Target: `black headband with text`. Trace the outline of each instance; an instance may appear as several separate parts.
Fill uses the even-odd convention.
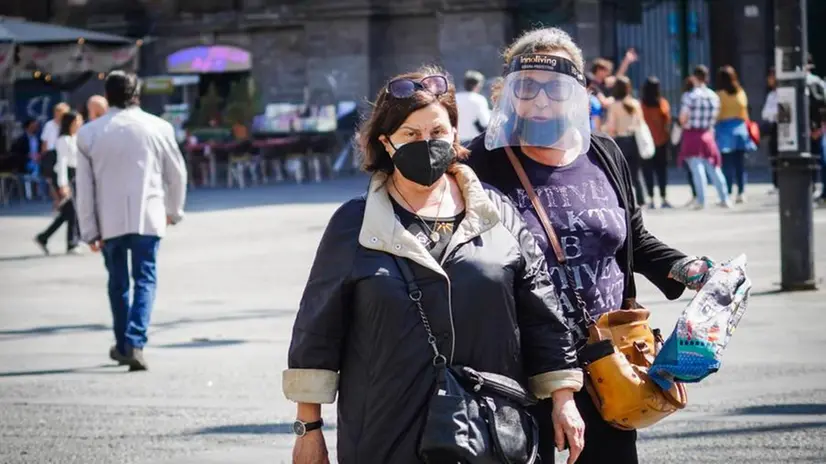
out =
[[[553,55],[541,54],[523,54],[514,57],[507,68],[505,75],[521,71],[533,70],[554,72],[563,74],[573,78],[582,85],[586,87],[586,80],[584,76],[573,62],[565,58]]]

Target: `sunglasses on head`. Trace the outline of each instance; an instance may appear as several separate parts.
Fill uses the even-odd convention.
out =
[[[514,80],[512,85],[513,93],[515,97],[521,100],[531,100],[537,97],[540,91],[544,90],[547,97],[552,100],[559,101],[564,101],[570,98],[573,91],[573,84],[569,82],[557,80],[553,80],[545,82],[540,82],[527,77]]]
[[[448,92],[448,81],[446,77],[442,75],[431,75],[417,81],[409,78],[401,78],[390,81],[387,86],[387,93],[396,98],[409,98],[414,95],[416,91],[421,90],[427,91],[435,96],[439,96]]]

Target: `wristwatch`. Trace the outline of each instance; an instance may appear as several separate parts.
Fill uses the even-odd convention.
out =
[[[293,424],[293,431],[295,435],[299,437],[303,437],[306,433],[314,430],[319,429],[323,426],[323,419],[319,419],[318,421],[308,423],[300,420],[296,420]]]

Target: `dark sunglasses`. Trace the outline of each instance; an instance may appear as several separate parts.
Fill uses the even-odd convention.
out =
[[[557,80],[553,80],[545,82],[539,82],[531,78],[524,77],[514,81],[512,85],[513,93],[515,97],[521,100],[531,100],[537,97],[540,91],[543,90],[549,99],[557,101],[564,101],[570,98],[573,91],[573,86],[571,82]]]
[[[387,91],[392,97],[402,99],[412,97],[416,91],[421,90],[427,91],[435,96],[439,96],[448,92],[448,81],[446,77],[442,75],[432,75],[417,81],[407,78],[401,78],[390,81],[387,86]]]

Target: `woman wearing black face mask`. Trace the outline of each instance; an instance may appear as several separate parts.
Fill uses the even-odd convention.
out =
[[[541,254],[516,209],[499,194],[483,186],[469,168],[457,162],[467,151],[459,144],[456,128],[458,118],[454,87],[438,70],[429,68],[393,79],[379,93],[372,116],[362,127],[363,169],[373,174],[367,194],[343,204],[331,219],[321,241],[296,319],[283,386],[286,398],[298,403],[294,463],[327,462],[327,450],[321,428],[321,404],[332,403],[338,393],[337,458],[340,463],[383,462],[400,464],[421,462],[419,446],[436,380],[435,360],[508,376],[542,398],[558,398],[558,415],[573,448],[582,447],[582,422],[572,402],[564,400],[581,387],[583,374],[576,366],[571,334],[563,321]],[[409,269],[420,292],[420,304],[428,324],[427,329],[411,296],[403,269]],[[434,347],[443,358],[434,357]]]

